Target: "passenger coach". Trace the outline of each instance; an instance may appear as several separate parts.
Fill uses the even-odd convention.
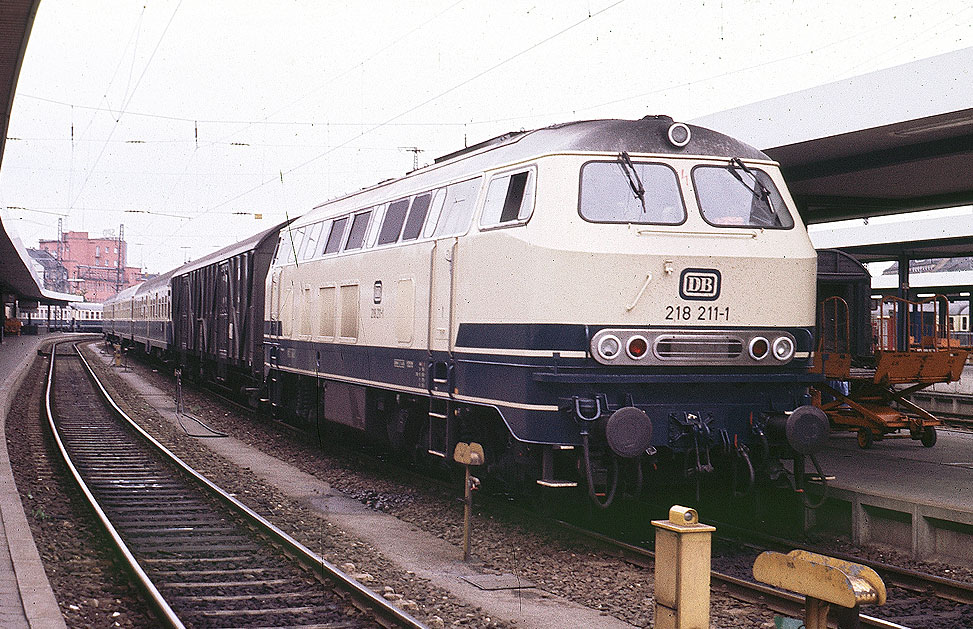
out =
[[[719,470],[737,487],[783,473],[777,459],[813,454],[827,436],[827,418],[806,404],[815,316],[816,256],[776,164],[760,151],[723,135],[659,116],[636,121],[594,120],[505,135],[445,157],[402,178],[325,203],[282,230],[267,281],[265,324],[267,386],[277,413],[313,425],[324,419],[377,434],[398,449],[449,459],[457,442],[483,443],[491,471],[513,482],[561,486],[583,482],[596,503],[608,504],[619,487],[637,490],[651,469],[699,479]]]

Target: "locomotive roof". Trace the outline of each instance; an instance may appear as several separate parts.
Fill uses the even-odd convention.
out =
[[[692,133],[689,143],[681,148],[669,142],[667,133],[674,120],[668,116],[647,116],[638,120],[606,119],[570,122],[534,130],[508,133],[436,159],[435,164],[443,163],[485,150],[491,150],[502,147],[516,147],[515,151],[525,158],[535,155],[552,152],[573,151],[687,154],[692,155],[713,155],[754,159],[771,160],[768,156],[757,149],[738,140],[703,127],[688,125]],[[503,157],[516,159],[517,155],[509,155],[505,152]]]
[[[507,133],[438,158],[432,164],[413,171],[401,178],[384,181],[355,192],[340,196],[318,205],[314,209],[322,208],[334,202],[353,197],[431,173],[441,168],[453,168],[469,174],[554,153],[583,152],[612,153],[626,152],[634,153],[713,156],[774,161],[768,155],[745,143],[715,131],[694,125],[686,125],[691,131],[689,142],[680,148],[668,139],[668,130],[675,123],[670,116],[647,116],[639,120],[605,119],[570,122],[533,130]]]

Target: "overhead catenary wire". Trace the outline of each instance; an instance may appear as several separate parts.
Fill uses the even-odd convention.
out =
[[[283,171],[283,174],[290,174],[315,162],[334,151],[347,145],[421,108],[501,67],[589,21],[622,4],[628,0],[617,0],[617,1],[595,12],[589,12],[586,17],[577,21],[549,36],[542,39],[495,64],[459,82],[429,98],[404,110],[381,123],[372,126],[346,141],[338,144],[332,148]],[[216,209],[234,201],[255,191],[274,181],[277,178],[269,178],[251,188],[210,208]]]
[[[372,125],[357,135],[326,150],[286,170],[281,169],[278,176],[263,179],[260,183],[197,214],[194,218],[178,227],[172,234],[177,233],[195,220],[250,194],[283,177],[301,169],[369,134],[374,132],[468,84],[574,29],[626,2],[626,0],[619,0],[595,12],[588,11],[585,17],[513,54],[481,71],[423,101],[408,108],[378,124]]]
[[[503,121],[517,121],[515,120],[524,121],[534,119],[539,117],[555,115],[551,113],[543,114],[532,113],[530,109],[523,107],[519,113],[524,114],[529,114],[526,116],[514,116],[503,118],[505,117],[500,116],[492,118],[488,115],[493,112],[485,111],[481,113],[487,113],[487,116],[480,116],[475,119],[470,119],[461,123],[442,121],[427,121],[432,116],[423,116],[422,113],[415,114],[389,122],[387,121],[377,120],[384,115],[390,115],[397,112],[391,107],[387,110],[388,114],[383,113],[376,115],[375,114],[367,115],[367,119],[372,119],[368,122],[356,121],[348,122],[348,115],[343,115],[346,121],[331,120],[321,123],[317,122],[314,118],[321,118],[326,117],[321,115],[320,110],[316,111],[310,111],[304,116],[299,115],[295,116],[296,120],[290,121],[272,121],[265,118],[261,120],[243,120],[221,121],[216,121],[200,123],[199,127],[200,135],[200,148],[205,147],[202,143],[208,135],[208,141],[212,141],[212,138],[219,137],[220,132],[228,132],[232,130],[229,128],[222,128],[222,123],[233,124],[248,124],[252,123],[261,125],[266,132],[268,137],[273,138],[276,134],[276,132],[280,132],[280,137],[287,135],[291,135],[291,137],[302,139],[306,138],[312,140],[310,144],[317,148],[309,148],[303,151],[290,151],[293,157],[286,155],[283,151],[276,156],[272,151],[267,151],[265,156],[262,158],[266,164],[266,168],[249,166],[252,164],[256,164],[258,162],[252,160],[252,156],[260,154],[260,153],[240,151],[239,154],[241,156],[239,160],[236,160],[236,154],[231,159],[234,161],[224,160],[226,167],[227,177],[225,182],[216,180],[215,178],[211,179],[205,179],[195,170],[213,170],[212,168],[208,168],[203,164],[208,164],[209,155],[205,154],[200,154],[196,163],[195,161],[195,167],[190,167],[190,174],[186,177],[184,181],[178,181],[168,180],[156,182],[156,181],[149,182],[146,180],[149,185],[158,186],[159,192],[164,192],[166,186],[172,185],[174,183],[179,187],[185,190],[185,194],[181,193],[174,195],[173,198],[169,199],[168,204],[173,209],[177,209],[178,212],[184,210],[188,213],[193,213],[208,210],[212,205],[221,201],[225,198],[224,195],[229,196],[234,195],[234,188],[238,191],[249,186],[250,184],[257,183],[261,178],[269,176],[272,173],[279,168],[288,169],[292,165],[300,161],[306,157],[312,157],[314,152],[320,152],[332,149],[336,142],[318,143],[312,141],[317,137],[321,137],[320,133],[316,133],[318,130],[317,125],[320,124],[326,129],[333,125],[336,129],[331,132],[336,141],[342,140],[344,136],[351,134],[353,132],[347,132],[344,130],[338,130],[337,128],[343,125],[359,127],[361,131],[365,129],[365,125],[371,126],[384,125],[382,126],[392,127],[405,126],[409,125],[417,127],[421,125],[436,126],[445,126],[449,125],[456,126],[460,124],[471,127],[470,137],[472,142],[476,132],[472,130],[472,125],[483,124],[494,124]],[[341,151],[339,154],[343,156],[349,155],[349,160],[339,159],[335,157],[329,158],[325,167],[325,160],[320,160],[314,168],[307,168],[303,174],[310,176],[312,171],[316,174],[314,176],[320,184],[325,183],[324,178],[326,177],[330,181],[333,177],[337,186],[341,187],[343,179],[351,183],[345,184],[351,187],[356,187],[354,178],[346,178],[331,169],[341,164],[352,163],[353,159],[347,151]],[[98,192],[100,192],[102,187],[101,184],[102,179],[108,182],[112,185],[118,186],[125,183],[127,181],[116,176],[112,182],[114,171],[97,170],[93,175],[90,175],[91,179],[83,196],[79,197],[81,202],[87,205],[98,205],[105,206],[105,202],[99,202],[91,196],[95,193],[95,188],[98,187]],[[116,85],[114,89],[108,93],[112,95],[111,101],[109,104],[110,109],[104,109],[104,111],[110,111],[116,114],[119,112],[119,105],[124,103],[124,101],[119,102],[118,97],[121,89],[125,84],[126,73],[125,70],[129,68],[131,57],[125,55],[119,62],[116,72],[117,78],[115,79]],[[514,67],[519,68],[523,65],[527,65],[529,61],[532,64],[535,59],[538,59],[543,56],[547,56],[547,53],[555,51],[556,50],[559,54],[566,49],[568,42],[566,37],[565,40],[554,46],[550,46],[543,55],[532,55],[529,59],[525,59],[524,61],[511,64],[511,68],[507,68],[512,75]],[[618,43],[613,40],[608,39],[605,33],[605,30],[600,24],[597,29],[593,28],[591,29],[585,28],[583,37],[587,40],[590,39],[589,44],[594,45],[592,42],[596,40],[595,35],[599,35],[601,38],[601,43],[606,44],[613,44]],[[435,150],[433,146],[445,146],[447,142],[443,141],[436,145],[432,144],[432,141],[423,140],[418,142],[410,137],[405,139],[397,138],[394,140],[389,140],[391,144],[395,144],[396,146],[410,144],[422,144],[430,142],[423,147],[429,150]],[[173,112],[176,113],[186,113],[190,116],[186,120],[194,120],[198,117],[202,120],[205,118],[215,118],[212,114],[214,112],[208,112],[200,110],[195,112],[196,106],[192,103],[196,102],[195,99],[189,99],[186,104],[194,108],[184,112]],[[127,129],[132,129],[132,123],[135,122],[128,117],[136,115],[131,109],[131,105],[128,108],[124,110],[123,114],[125,118],[121,124],[119,130],[114,135],[121,137]],[[639,82],[630,82],[625,85],[620,85],[621,89],[616,90],[614,94],[608,92],[608,99],[612,96],[625,96],[626,92],[634,93],[639,91],[637,85],[638,87]],[[575,20],[581,18],[583,14],[576,13],[572,14],[562,15],[560,24],[553,22],[548,22],[548,32],[552,32],[562,25],[567,25],[567,20]],[[396,37],[402,33],[405,28],[409,28],[409,23],[399,24],[399,28],[390,29],[387,36],[382,38],[378,43],[379,47],[386,42],[390,42],[392,37]],[[754,85],[751,82],[751,77],[763,76],[765,78],[772,78],[768,75],[775,75],[779,68],[774,68],[770,71],[765,71],[761,72],[759,70],[744,78],[737,79],[742,82],[745,81],[749,85]],[[259,132],[247,134],[245,132],[241,134],[238,131],[238,137],[239,137],[253,146],[272,146],[273,140],[269,143],[264,142],[262,143],[256,143],[250,142],[250,136],[259,136]],[[114,162],[114,158],[118,155],[116,151],[113,145],[109,147],[104,157],[101,161],[101,166],[105,166],[110,162]],[[175,23],[169,35],[169,41],[171,41],[175,34],[177,27],[181,25],[186,17],[187,6],[184,5],[180,14],[180,21]],[[135,58],[131,65],[134,70],[129,71],[129,82],[128,86],[132,85],[136,76],[138,75],[139,68],[138,58]],[[172,160],[174,167],[180,161],[188,157],[188,151],[174,150],[168,152],[173,155],[174,155],[176,159]],[[908,31],[899,29],[896,29],[896,37],[890,39],[886,44],[887,45],[893,42],[903,42],[903,39],[908,36]],[[93,150],[88,151],[91,147],[91,145],[82,146],[79,144],[78,158],[84,160],[87,153],[94,157],[95,151]],[[920,24],[924,27],[932,23],[940,18],[944,15],[943,11],[948,9],[948,7],[938,12],[938,17],[925,17],[921,20]],[[433,93],[433,89],[447,87],[451,84],[450,83],[448,78],[438,83],[430,83],[429,86],[434,86],[427,91],[427,95],[431,95]],[[140,90],[141,90],[137,96],[145,96],[145,91],[150,83],[155,77],[157,73],[153,72],[148,76],[147,76]],[[130,164],[137,165],[143,155],[148,156],[149,152],[143,153],[139,153],[137,149],[133,149],[131,152],[127,151],[123,155],[130,156],[137,156],[139,157],[138,161],[134,160],[130,160]],[[253,205],[246,203],[246,199],[243,203],[232,203],[215,210],[210,210],[209,213],[214,214],[219,214],[226,209],[238,206],[247,205]],[[583,98],[588,94],[590,99],[589,102],[596,101],[598,100],[598,94],[601,94],[604,99],[606,93],[604,90],[597,93],[587,92],[588,93],[583,92],[579,95]],[[159,70],[159,64],[163,59],[163,52],[168,56],[169,46],[164,46],[161,51],[153,67],[155,70]],[[77,116],[76,120],[74,121],[78,130],[82,129],[86,121],[84,119],[88,116],[83,113]],[[233,114],[227,117],[234,118],[244,118],[258,117],[262,116],[265,111],[269,111],[270,107],[262,111],[261,111],[255,116],[245,113],[241,116]],[[333,69],[335,64],[322,64],[319,72],[314,76],[321,77],[324,73]],[[141,34],[141,44],[142,48],[148,48],[148,45],[153,37],[145,35],[150,31]],[[372,135],[372,137],[385,139],[392,138],[393,132],[390,130],[384,133],[376,133]],[[161,221],[159,221],[159,230],[160,235],[165,233],[166,231],[170,231],[174,226],[166,225]],[[366,87],[370,82],[370,77],[372,70],[370,66],[361,74],[363,75]],[[452,0],[440,0],[439,6],[433,9],[434,12],[444,8],[448,5],[452,6]],[[173,137],[179,138],[182,130],[178,125],[170,125]],[[507,49],[511,52],[515,52],[515,46],[523,46],[530,42],[520,38],[519,43],[515,43]],[[490,61],[488,56],[482,56],[482,51],[478,57],[480,65],[483,66],[489,65]],[[853,62],[857,59],[865,58],[862,54],[857,57],[851,56],[844,59],[844,63],[838,63],[839,67],[846,64],[850,61]],[[508,70],[503,72],[498,72],[491,78],[496,79],[502,79],[506,80],[508,76]],[[805,45],[809,51],[816,53],[820,51],[828,45],[833,45],[834,41],[832,44],[827,44],[824,46],[818,46],[812,47]],[[570,42],[572,49],[577,44],[583,44],[576,35],[570,38]],[[341,86],[336,88],[338,90],[344,89],[349,83],[358,81],[358,74],[354,74],[354,81],[344,81]],[[304,130],[298,126],[302,125],[306,122],[299,119],[303,117],[308,119],[308,124],[313,128],[309,130]],[[255,201],[265,198],[263,194],[258,193],[251,196],[249,200]],[[605,21],[605,28],[610,28],[614,26],[617,20],[611,19]],[[403,108],[411,104],[411,102],[407,100],[398,100],[398,106]],[[869,28],[869,24],[861,24],[866,28],[862,29],[858,29],[858,33],[869,33],[872,29]],[[297,198],[298,195],[295,194],[291,202],[296,202],[300,207],[306,204]],[[49,205],[61,204],[65,200],[61,199],[54,202],[53,204],[48,201],[47,203],[42,202],[37,205]],[[451,17],[457,17],[460,12],[463,12],[464,18],[470,7],[464,7],[462,11],[455,11],[455,14]],[[477,67],[477,65],[467,65],[465,72],[472,73]],[[107,133],[107,127],[110,123],[105,116],[100,117],[104,122],[103,127]],[[463,77],[465,75],[455,72],[452,75],[452,80],[457,80]],[[155,140],[160,143],[167,141],[164,139],[168,134],[164,131],[160,134],[162,139]],[[443,129],[441,133],[443,137],[446,137],[453,132],[448,129]],[[527,126],[529,129],[539,125],[531,125],[526,122],[522,122],[517,126]],[[727,72],[714,75],[714,77],[706,77],[701,80],[706,80],[721,76],[727,75]],[[90,134],[82,139],[81,137],[77,138],[79,142],[89,142]],[[206,196],[199,194],[208,187],[211,190],[210,194]],[[82,177],[87,173],[83,168],[83,160],[82,162],[79,171]],[[62,115],[65,112],[59,111],[55,108],[47,108],[48,110]],[[718,62],[715,58],[708,62],[710,68],[714,66],[712,65],[718,63]],[[354,147],[355,141],[356,142],[361,142],[361,140],[357,140],[350,143],[350,145],[356,149],[354,150],[359,150],[364,147]],[[483,85],[477,85],[472,89],[478,89],[486,85],[488,81],[483,81]],[[221,155],[224,153],[218,147],[214,153],[216,155]],[[156,201],[144,204],[150,207],[157,206]],[[163,154],[166,149],[164,147],[157,149],[159,155]],[[280,146],[292,147],[296,145],[289,143],[282,143]],[[436,104],[437,110],[432,107],[428,107],[426,111],[438,111],[438,103]],[[76,173],[74,184],[75,188],[80,180]],[[282,163],[277,163],[281,155],[283,155],[287,161],[282,161]],[[239,170],[237,170],[241,165],[245,167],[242,170],[250,171],[246,173],[243,173]],[[738,80],[730,80],[723,82],[726,84],[736,83]],[[811,65],[811,61],[819,55],[815,54],[814,57],[809,57],[808,60],[809,65]],[[881,18],[880,14],[874,23],[878,26],[880,26],[879,22]],[[886,20],[885,28],[889,28],[893,25]],[[205,223],[201,222],[195,226],[193,231],[199,231],[196,228]],[[297,210],[291,206],[290,210],[292,214],[297,213]],[[221,232],[222,237],[230,237],[229,233]],[[421,36],[424,40],[429,33],[422,32]],[[136,104],[141,99],[137,98],[129,104]],[[534,37],[538,37],[538,31],[535,29],[530,32],[535,33]],[[661,102],[661,98],[654,98],[650,100],[657,102]],[[140,58],[144,59],[146,50],[139,55]],[[220,125],[220,128],[212,129],[212,124]],[[384,62],[388,55],[386,55],[380,58],[380,61]],[[674,86],[667,86],[671,89],[678,89],[679,85]],[[420,121],[416,120],[417,117],[422,117],[428,119]],[[75,197],[72,190],[72,194],[68,194],[70,199],[74,199]],[[277,127],[272,125],[291,125],[287,127]],[[557,109],[558,107],[563,105],[556,104],[555,106],[549,109]],[[309,188],[313,193],[313,186],[308,185],[304,188]],[[270,201],[267,205],[273,206],[277,203]],[[412,97],[417,101],[422,99],[424,97]],[[911,46],[904,52],[912,52],[912,47]],[[155,196],[157,200],[162,197],[162,195],[156,194]],[[298,178],[295,176],[291,183],[297,182]],[[816,41],[812,38],[808,38],[803,41]],[[149,106],[145,108],[149,110],[150,114],[153,107]],[[142,186],[142,180],[137,182],[132,182]],[[948,23],[939,28],[944,28],[951,25]],[[631,56],[626,59],[628,61],[635,60]],[[146,123],[144,127],[149,129],[150,123]],[[875,35],[873,35],[869,38],[873,41],[875,40]],[[829,54],[826,56],[830,59],[835,55]],[[764,54],[762,58],[766,59],[770,55]],[[766,81],[763,85],[770,83],[774,83],[774,81]],[[151,162],[146,159],[146,164],[151,166]],[[112,140],[113,143],[120,141],[117,138]],[[128,45],[128,50],[131,51],[131,42]],[[899,57],[903,56],[897,51],[896,56]],[[313,83],[313,77],[311,81],[307,81],[305,84]],[[384,160],[375,160],[375,163],[380,163]],[[765,48],[764,52],[770,52],[774,49],[769,50]],[[901,14],[898,21],[903,22]],[[124,35],[125,33],[119,31],[118,35]],[[32,205],[29,203],[21,203],[21,205]],[[326,190],[331,190],[331,187],[327,185]],[[140,133],[137,127],[135,127],[136,133]],[[321,173],[320,179],[318,178],[317,172]],[[346,61],[353,61],[356,59],[346,59]],[[329,78],[328,81],[334,81],[334,78]],[[165,125],[159,125],[160,128],[165,128]],[[171,11],[171,7],[175,5],[169,5],[169,11]],[[613,17],[618,17],[618,14],[613,14]],[[109,59],[109,62],[115,61],[115,59]],[[108,203],[109,206],[114,203],[114,201]],[[461,97],[457,96],[452,98],[458,99]],[[230,153],[226,151],[226,155],[230,156]],[[193,193],[198,195],[194,199]],[[788,66],[797,64],[788,63]],[[71,100],[72,97],[69,97],[65,100]],[[187,125],[192,125],[192,122],[188,122]],[[396,135],[405,135],[407,134],[400,133]],[[112,67],[106,63],[107,68]],[[373,142],[373,144],[378,144],[381,142]],[[899,46],[905,45],[904,43],[900,43]],[[662,83],[661,81],[657,81],[656,84]],[[604,110],[605,111],[609,111],[610,107]],[[215,117],[216,118],[220,117],[218,113]],[[173,168],[174,172],[179,168]],[[431,13],[425,15],[423,18],[431,14]],[[734,72],[738,72],[741,70],[734,70]],[[105,106],[103,105],[98,109],[101,109]],[[576,109],[572,109],[572,111],[579,111]],[[47,149],[49,147],[42,147],[43,149]],[[400,20],[400,22],[405,22],[405,20]],[[653,86],[649,85],[647,87],[651,88]],[[128,87],[126,87],[126,92],[128,92]],[[88,102],[96,99],[92,98]],[[196,116],[197,112],[201,116]],[[430,132],[431,136],[435,132]],[[592,37],[588,38],[589,33]],[[500,129],[500,131],[507,130],[505,129]],[[823,39],[819,39],[818,41],[823,41]],[[282,115],[288,115],[286,112]],[[179,140],[173,140],[174,143]],[[152,16],[149,12],[147,15]],[[878,49],[877,45],[874,49]],[[584,103],[576,103],[580,105]],[[363,164],[365,160],[361,160]],[[290,161],[290,165],[286,162]],[[128,171],[132,169],[124,169]],[[379,179],[383,177],[375,177]],[[952,22],[955,23],[955,18]],[[801,39],[796,40],[801,42]],[[160,112],[165,114],[165,111]],[[187,128],[192,132],[192,129]],[[361,172],[361,167],[358,171]],[[438,23],[436,27],[440,26]],[[458,116],[462,114],[455,114]],[[154,170],[161,170],[157,168]],[[787,58],[793,57],[792,55]],[[98,93],[94,96],[97,97]],[[161,17],[167,17],[166,15]],[[511,41],[517,41],[516,39]],[[496,56],[500,58],[500,55]],[[338,60],[340,57],[336,57]],[[366,60],[361,63],[363,63],[368,60]],[[674,79],[677,81],[680,79]],[[588,98],[584,99],[588,101]],[[451,115],[448,112],[447,115]],[[292,129],[294,133],[291,133]],[[183,147],[179,147],[180,150]],[[62,195],[63,193],[63,187],[62,189]],[[268,211],[265,208],[264,211]],[[492,85],[492,80],[490,82]],[[134,41],[133,37],[132,41]],[[792,47],[791,51],[793,51]],[[474,117],[475,113],[473,113]]]
[[[82,195],[91,176],[95,171],[108,146],[108,142],[116,131],[124,113],[142,82],[172,23],[182,4],[182,0],[178,3],[158,40],[135,85],[122,104],[122,108],[117,117],[94,163],[88,171],[88,173],[81,185],[79,191],[70,204],[73,209]]]

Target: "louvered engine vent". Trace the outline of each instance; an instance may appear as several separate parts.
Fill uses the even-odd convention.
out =
[[[654,346],[654,352],[659,359],[706,363],[716,359],[730,359],[739,357],[744,351],[744,342],[741,338],[723,334],[699,334],[695,335],[666,335],[658,337]]]

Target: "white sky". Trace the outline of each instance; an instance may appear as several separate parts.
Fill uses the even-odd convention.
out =
[[[0,207],[7,206],[5,223],[20,233],[28,247],[55,236],[59,214],[66,229],[99,235],[124,223],[130,263],[158,273],[304,212],[324,200],[411,170],[414,154],[402,147],[419,147],[419,163],[511,130],[588,118],[636,118],[661,112],[682,120],[973,45],[973,0],[942,0],[938,2],[740,0],[668,2],[641,0],[424,0],[420,1],[202,0],[43,0],[35,21],[16,94],[0,176]]]

